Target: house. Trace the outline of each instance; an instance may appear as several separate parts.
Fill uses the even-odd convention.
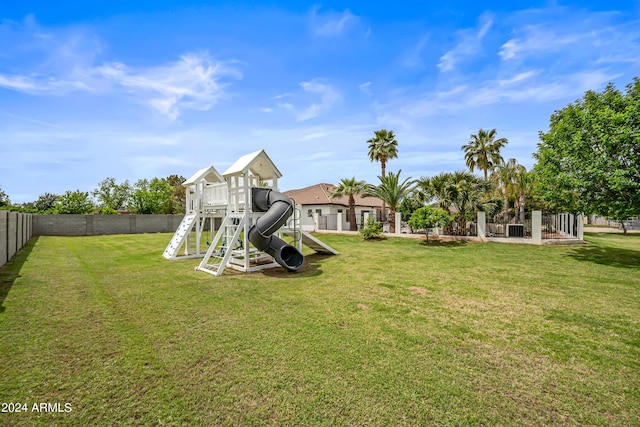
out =
[[[301,222],[303,229],[310,230],[314,225],[314,214],[317,214],[318,229],[338,230],[338,214],[342,214],[342,230],[349,230],[351,220],[349,210],[349,198],[345,196],[337,198],[330,198],[335,186],[333,184],[321,183],[300,189],[289,190],[283,193],[293,200],[296,205],[301,205]],[[365,215],[371,216],[379,219],[382,211],[382,200],[372,197],[363,197],[358,195],[354,197],[355,201],[356,222],[359,226],[363,223]]]

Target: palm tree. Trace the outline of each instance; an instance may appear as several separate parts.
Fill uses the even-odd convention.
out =
[[[502,197],[503,215],[504,220],[508,220],[509,205],[509,201],[515,198],[514,195],[516,180],[519,171],[522,166],[518,164],[516,159],[511,158],[506,162],[502,162],[495,170],[491,177],[499,192],[501,199]]]
[[[476,176],[467,171],[458,171],[451,173],[441,173],[430,178],[422,178],[419,182],[422,194],[429,195],[430,199],[425,201],[447,212],[455,211],[455,220],[461,230],[465,230],[467,221],[473,219],[477,211],[481,210],[491,214],[496,208],[496,203],[488,196],[491,188],[491,183]]]
[[[401,170],[396,174],[391,172],[386,176],[378,176],[380,183],[378,186],[369,185],[364,197],[376,197],[380,199],[389,206],[390,212],[390,232],[395,232],[395,213],[403,199],[409,195],[413,190],[416,182],[408,178],[400,183],[400,176]]]
[[[348,196],[348,200],[350,231],[357,231],[357,227],[355,209],[355,200],[354,196],[364,194],[367,189],[367,185],[365,181],[357,181],[354,176],[351,178],[342,178],[340,183],[336,186],[334,188],[330,197],[333,198]]]
[[[433,202],[438,208],[448,211],[452,203],[450,186],[452,175],[449,173],[442,172],[434,177],[423,177],[418,181],[419,195],[425,204],[429,204]]]
[[[504,162],[500,154],[500,149],[504,147],[509,141],[505,138],[495,139],[497,133],[495,128],[487,132],[481,128],[477,134],[472,134],[468,143],[462,146],[462,149],[465,153],[466,164],[472,173],[476,167],[484,171],[484,179],[487,180],[489,170],[493,170],[498,165]]]
[[[528,172],[524,166],[520,165],[520,168],[517,173],[516,178],[516,184],[517,198],[516,203],[518,207],[519,211],[519,222],[523,223],[525,219],[525,207],[527,196],[531,191],[534,184],[532,172]]]
[[[369,150],[368,154],[371,161],[379,161],[381,165],[381,176],[386,177],[386,166],[387,160],[398,157],[398,142],[393,132],[385,129],[374,131],[375,136],[367,141]],[[385,220],[386,208],[385,204],[383,201],[382,210],[382,219]]]

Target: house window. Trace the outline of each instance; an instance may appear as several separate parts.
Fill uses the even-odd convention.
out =
[[[308,212],[307,213],[308,217],[312,217],[313,216],[313,212],[312,209],[308,209]]]
[[[316,212],[319,216],[322,215],[322,209],[316,209]]]

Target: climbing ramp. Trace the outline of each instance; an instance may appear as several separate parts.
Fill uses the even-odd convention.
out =
[[[185,215],[166,248],[163,254],[163,257],[170,260],[178,258],[178,254],[180,249],[188,238],[194,226],[197,222],[198,216],[198,212],[190,212]]]

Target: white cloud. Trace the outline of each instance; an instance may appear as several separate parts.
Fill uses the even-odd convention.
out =
[[[292,112],[295,116],[297,121],[304,121],[313,118],[330,109],[341,101],[341,95],[336,89],[329,85],[324,83],[317,79],[305,82],[299,84],[304,92],[303,94],[289,94],[280,96],[279,98],[287,97],[291,97],[312,103],[304,107],[297,107],[289,102],[283,102],[278,104],[278,106]]]
[[[404,66],[412,68],[420,66],[422,63],[422,58],[423,52],[428,43],[429,39],[429,35],[423,35],[419,40],[416,45],[407,50],[402,57],[401,62]]]
[[[561,51],[572,45],[577,45],[581,40],[585,38],[586,34],[560,34],[555,29],[542,26],[528,26],[521,30],[523,36],[516,38],[512,38],[503,44],[498,54],[505,60],[521,59],[522,56],[541,53],[547,55],[553,52]]]
[[[320,132],[315,132],[313,133],[312,133],[305,135],[298,139],[298,141],[305,141],[322,138],[328,135],[326,134],[328,133]]]
[[[180,115],[181,111],[186,109],[201,110],[209,110],[224,94],[225,84],[220,81],[226,77],[241,78],[239,71],[223,62],[213,62],[207,53],[197,54],[190,53],[182,56],[178,61],[170,64],[144,69],[132,69],[121,63],[108,64],[96,69],[98,73],[122,87],[135,96],[139,101],[148,105],[162,114],[174,120]]]
[[[370,81],[359,85],[358,86],[358,87],[361,91],[367,95],[371,95],[371,91],[370,86],[371,88],[371,83]]]
[[[514,103],[533,102],[542,103],[572,97],[578,97],[588,90],[600,87],[620,76],[603,69],[597,69],[554,76],[543,75],[540,70],[532,70],[518,73],[506,78],[498,78],[484,81],[472,86],[456,86],[449,90],[443,90],[423,93],[415,98],[400,98],[384,107],[387,113],[393,116],[395,111],[400,111],[402,115],[413,117],[422,117],[433,116],[443,113],[459,112],[467,109],[502,103]]]
[[[310,12],[310,26],[312,34],[316,36],[331,37],[339,36],[355,26],[358,22],[359,18],[353,14],[347,9],[342,12],[333,12],[333,11],[322,13],[319,12],[319,6],[314,6]]]
[[[115,88],[121,88],[137,102],[148,106],[174,121],[185,110],[208,110],[224,96],[228,78],[237,79],[242,77],[238,69],[228,62],[211,59],[209,52],[184,54],[175,62],[159,65],[135,68],[119,62],[98,64],[97,60],[103,49],[102,42],[88,30],[81,28],[46,29],[39,27],[32,18],[21,24],[0,24],[0,30],[9,31],[11,39],[16,40],[4,54],[19,59],[27,53],[29,62],[22,62],[20,67],[13,65],[10,73],[0,73],[0,87],[34,95],[63,95],[76,91],[92,92],[96,94],[112,93]]]
[[[438,66],[442,72],[447,72],[453,70],[458,63],[466,58],[477,55],[482,50],[481,42],[490,29],[493,24],[493,20],[486,14],[480,17],[481,25],[479,29],[467,29],[456,31],[458,41],[455,47],[441,56]]]

